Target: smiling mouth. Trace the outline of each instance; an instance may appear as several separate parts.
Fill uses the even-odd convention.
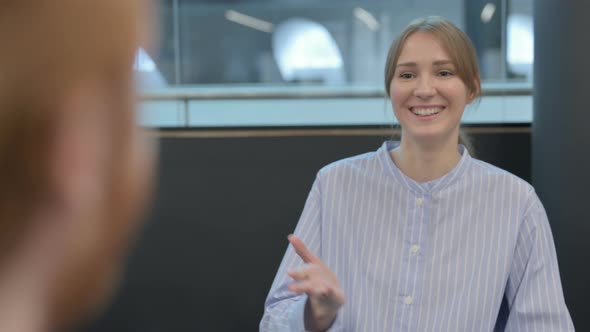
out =
[[[446,108],[444,107],[410,107],[409,110],[414,114],[418,116],[430,116],[435,115],[441,112]]]

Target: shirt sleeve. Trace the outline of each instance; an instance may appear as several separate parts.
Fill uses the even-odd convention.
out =
[[[528,207],[519,231],[513,260],[505,294],[508,307],[508,314],[505,331],[574,331],[573,323],[565,303],[560,277],[555,247],[553,237],[545,210],[536,194],[533,190],[529,198]]]
[[[296,269],[304,264],[300,257],[299,258],[290,244],[281,263],[278,271],[266,300],[264,314],[260,323],[260,332],[273,331],[298,331],[305,331],[304,324],[304,310],[307,297],[305,294],[297,294],[290,292],[287,288],[289,284],[293,282],[293,279],[287,275],[287,271]],[[321,198],[319,177],[317,177],[308,196],[301,216],[295,230],[294,234],[301,238],[310,251],[321,258]]]

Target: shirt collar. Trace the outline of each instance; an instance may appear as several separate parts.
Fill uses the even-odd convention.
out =
[[[458,145],[458,150],[461,155],[461,159],[460,160],[451,171],[439,178],[426,182],[418,182],[405,175],[397,166],[391,157],[390,152],[399,146],[400,142],[398,141],[386,141],[377,152],[379,155],[384,165],[385,170],[395,178],[395,180],[412,192],[422,195],[427,194],[432,194],[443,189],[448,187],[460,179],[470,165],[472,158],[466,148],[462,145]]]

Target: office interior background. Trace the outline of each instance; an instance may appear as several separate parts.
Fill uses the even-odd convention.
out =
[[[323,0],[160,0],[156,8],[159,24],[156,47],[139,48],[135,64],[140,99],[138,123],[153,130],[160,141],[160,160],[156,194],[145,227],[129,259],[127,273],[111,308],[80,331],[257,331],[265,299],[287,245],[286,236],[293,231],[316,173],[325,164],[346,157],[375,150],[395,133],[397,124],[384,90],[384,68],[388,50],[396,35],[414,18],[430,15],[445,16],[465,31],[476,46],[483,82],[483,97],[463,115],[464,131],[471,137],[476,156],[543,187],[539,193],[549,213],[558,252],[566,300],[578,331],[590,330],[588,301],[590,273],[584,263],[588,261],[590,248],[582,239],[589,226],[574,226],[590,221],[578,213],[576,222],[560,215],[542,183],[547,170],[535,168],[536,160],[545,160],[541,153],[536,156],[533,119],[541,102],[535,99],[537,82],[557,79],[540,75],[535,61],[540,47],[535,31],[539,17],[547,18],[559,1],[541,0],[518,0]],[[575,6],[563,10],[571,15],[589,6],[574,0]]]

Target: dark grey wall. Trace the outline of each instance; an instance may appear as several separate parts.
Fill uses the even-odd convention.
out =
[[[153,210],[139,242],[129,262],[128,273],[112,307],[94,323],[82,330],[88,332],[100,331],[119,332],[257,331],[264,301],[287,245],[286,236],[293,231],[316,173],[323,166],[338,159],[378,149],[385,137],[380,135],[353,136],[345,134],[338,136],[224,138],[164,138],[161,142],[160,175]],[[485,128],[471,135],[479,157],[530,180],[530,127],[518,128],[494,128]]]
[[[563,240],[556,243],[566,298],[578,331],[590,331],[590,307],[588,303],[590,295],[590,240],[590,211],[588,205],[590,182],[590,112],[589,108],[590,74],[590,46],[588,34],[590,30],[590,2],[583,0],[537,0],[534,7],[535,41],[533,151],[533,183],[548,212],[555,238]]]

